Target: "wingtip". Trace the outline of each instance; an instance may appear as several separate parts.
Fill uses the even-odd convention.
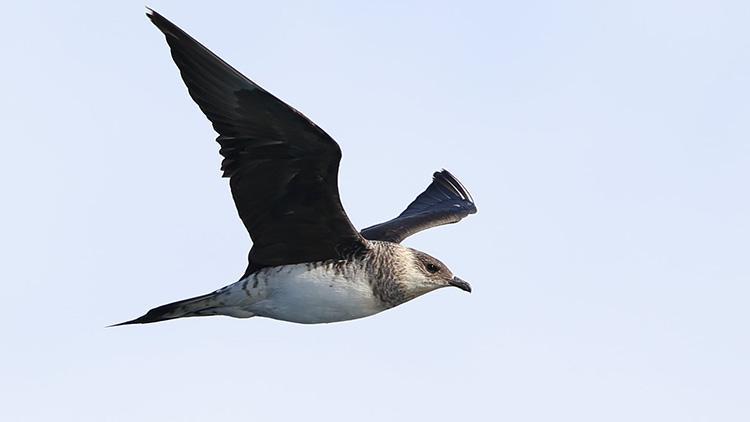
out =
[[[442,168],[441,170],[437,171],[433,174],[433,177],[438,178],[456,179],[455,178],[455,176],[446,169]]]
[[[151,22],[153,24],[159,27],[160,22],[166,20],[164,17],[157,12],[150,8],[151,7],[146,6],[146,16]]]
[[[445,168],[444,168],[439,171],[437,171],[433,174],[433,178],[436,179],[444,180],[450,182],[456,181],[457,183],[457,178]]]
[[[197,43],[196,41],[168,19],[162,15],[150,8],[146,7],[147,10],[146,15],[153,25],[154,24],[168,39],[187,39]]]
[[[165,22],[170,23],[166,18],[154,10],[147,6],[146,7],[146,15],[150,21],[154,24],[158,26],[164,23]]]
[[[438,180],[449,185],[455,191],[466,200],[473,204],[475,203],[471,195],[464,185],[451,173],[446,169],[444,168],[439,171],[436,171],[433,175],[433,180]],[[476,213],[476,208],[474,211],[469,213]]]

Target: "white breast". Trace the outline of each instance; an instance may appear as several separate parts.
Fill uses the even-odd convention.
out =
[[[251,276],[245,288],[249,295],[256,299],[243,307],[256,315],[300,323],[326,323],[360,318],[375,314],[387,308],[373,295],[365,272],[361,270],[336,271],[331,266],[314,266],[307,264],[299,264],[267,269]],[[242,285],[242,280],[234,285]]]

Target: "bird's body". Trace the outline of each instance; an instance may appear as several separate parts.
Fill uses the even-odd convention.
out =
[[[411,294],[400,287],[397,280],[407,277],[408,267],[400,263],[412,260],[409,248],[387,242],[371,241],[367,253],[349,260],[334,260],[263,268],[236,282],[214,292],[191,306],[205,314],[214,313],[242,317],[259,316],[299,323],[324,323],[356,319],[372,315],[399,304],[411,298]]]
[[[264,268],[248,276],[178,310],[175,315],[185,316],[190,313],[198,315],[227,315],[239,318],[258,316],[305,324],[334,322],[366,317],[387,309],[387,305],[374,294],[372,289],[373,279],[361,262],[321,262],[298,264]]]
[[[141,322],[149,322],[150,314],[161,319],[169,319],[190,316],[224,315],[240,318],[258,316],[305,324],[326,323],[356,319],[373,315],[417,297],[434,289],[432,283],[422,284],[416,283],[405,285],[402,281],[419,279],[422,274],[414,269],[424,254],[392,242],[368,241],[367,251],[350,259],[332,260],[263,268],[244,277],[238,281],[208,294],[162,306],[149,312]],[[468,288],[465,284],[458,287]]]
[[[259,316],[299,323],[324,323],[356,319],[372,315],[395,305],[396,295],[394,291],[390,296],[377,293],[385,291],[389,282],[389,275],[377,269],[378,266],[390,266],[381,258],[390,257],[381,245],[375,245],[368,254],[354,260],[334,260],[263,268],[234,283],[216,291],[199,303],[192,305],[195,309],[207,306],[202,312],[244,317]]]
[[[176,26],[157,13],[149,10],[148,17],[165,35],[175,61],[191,95],[219,134],[224,176],[229,177],[233,197],[239,214],[253,241],[247,269],[239,281],[211,293],[154,308],[142,317],[118,325],[155,322],[191,316],[224,315],[242,318],[258,316],[300,323],[325,323],[355,319],[372,315],[439,288],[451,286],[470,292],[469,284],[454,276],[446,266],[431,256],[399,244],[408,236],[431,227],[456,222],[476,211],[472,198],[458,180],[445,170],[434,173],[432,183],[396,218],[358,232],[352,225],[339,201],[337,181],[341,151],[336,142],[315,124],[241,74]]]

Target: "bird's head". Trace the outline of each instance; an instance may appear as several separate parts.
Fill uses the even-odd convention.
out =
[[[403,271],[400,282],[402,291],[409,300],[429,292],[440,288],[452,286],[458,288],[467,292],[471,292],[471,287],[469,283],[453,275],[449,268],[439,260],[423,252],[409,248],[411,259],[409,263]]]

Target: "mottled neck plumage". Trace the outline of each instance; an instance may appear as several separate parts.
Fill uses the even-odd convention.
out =
[[[411,257],[408,249],[395,243],[380,241],[369,241],[370,250],[361,261],[370,277],[370,283],[374,295],[388,307],[393,307],[405,302],[410,299],[407,295],[400,281],[411,262]]]

